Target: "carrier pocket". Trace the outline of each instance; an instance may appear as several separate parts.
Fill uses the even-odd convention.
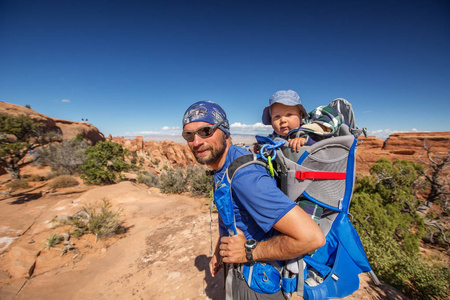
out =
[[[256,263],[252,265],[245,264],[243,268],[243,274],[246,281],[249,287],[253,290],[260,293],[269,294],[275,293],[281,290],[282,283],[281,276],[281,267],[280,270],[270,263]],[[276,262],[273,264],[277,264]]]
[[[231,196],[230,185],[226,183],[222,183],[216,190],[214,193],[214,202],[225,226],[227,231],[230,236],[234,235],[237,233],[235,225],[235,218],[232,201],[231,200]]]

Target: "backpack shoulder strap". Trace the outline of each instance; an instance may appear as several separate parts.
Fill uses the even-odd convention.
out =
[[[245,154],[235,159],[228,167],[226,172],[227,178],[231,185],[232,180],[236,172],[241,169],[249,165],[254,164],[258,164],[268,168],[268,167],[267,163],[259,159],[258,158],[256,154]]]

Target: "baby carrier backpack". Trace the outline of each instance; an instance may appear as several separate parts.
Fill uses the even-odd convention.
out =
[[[294,292],[306,299],[323,299],[342,298],[351,294],[359,288],[359,274],[367,271],[376,284],[380,283],[370,266],[358,234],[349,220],[349,208],[355,181],[357,136],[364,131],[356,131],[352,134],[349,126],[343,123],[336,131],[336,136],[319,141],[298,153],[289,148],[285,140],[273,140],[267,137],[256,136],[258,143],[262,145],[259,154],[249,154],[241,156],[231,163],[215,190],[214,200],[221,218],[231,236],[236,233],[231,190],[233,175],[242,168],[255,163],[265,166],[275,178],[280,189],[306,211],[320,226],[326,237],[326,244],[314,252],[292,260],[283,262],[257,263],[253,265],[244,265],[243,274],[249,286],[256,291],[266,293],[274,293],[281,289],[288,299]],[[258,278],[257,273],[262,274],[265,279]]]

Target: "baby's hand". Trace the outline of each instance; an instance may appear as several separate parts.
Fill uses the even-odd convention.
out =
[[[259,154],[261,146],[261,145],[257,143],[256,142],[253,146],[252,152],[256,154]]]
[[[305,144],[306,140],[306,138],[296,137],[298,138],[288,139],[290,147],[295,151],[300,151],[301,146],[303,146]]]

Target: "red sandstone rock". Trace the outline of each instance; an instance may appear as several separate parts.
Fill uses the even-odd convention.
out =
[[[363,142],[357,149],[357,172],[362,174],[367,175],[371,166],[379,159],[383,157],[391,161],[398,159],[417,162],[423,164],[423,163],[419,161],[419,156],[426,161],[426,151],[424,148],[424,143],[430,148],[432,153],[436,153],[445,154],[450,152],[450,132],[412,132],[410,133],[397,133],[390,135],[388,139],[381,145],[382,140],[372,137],[365,138],[365,137],[360,138]]]
[[[14,116],[25,115],[31,119],[44,125],[46,131],[55,131],[61,134],[63,139],[73,139],[78,133],[82,136],[92,145],[100,141],[104,141],[105,139],[102,133],[97,128],[92,125],[87,123],[64,120],[51,118],[26,107],[3,102],[0,102],[0,114],[6,113],[6,114]]]

